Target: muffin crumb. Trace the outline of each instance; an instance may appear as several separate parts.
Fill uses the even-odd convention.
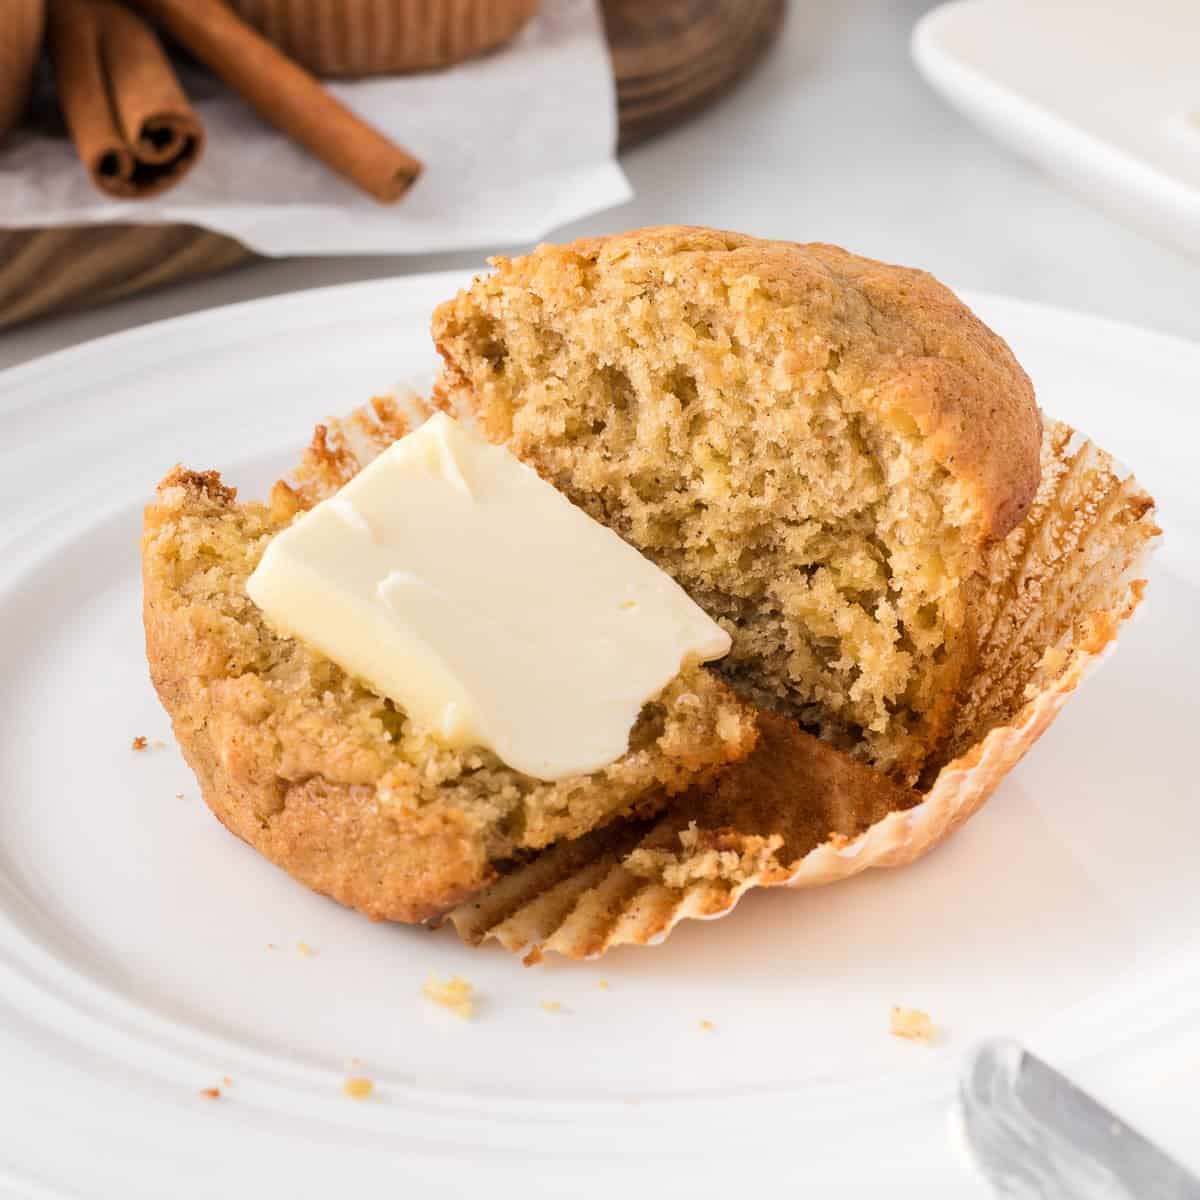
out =
[[[540,1005],[541,1009],[548,1013],[559,1013],[563,1011],[563,1007],[560,1001],[554,1000],[541,1000]]]
[[[214,1100],[221,1098],[221,1092],[219,1088],[215,1087],[208,1087],[200,1090],[199,1095],[204,1098]]]
[[[460,976],[456,975],[447,980],[440,979],[434,972],[430,972],[429,976],[422,989],[427,999],[440,1006],[448,1009],[463,1019],[471,1019],[474,1010],[473,985]]]
[[[132,738],[131,749],[136,752],[145,751],[148,747],[148,739],[144,736],[139,735]]]
[[[704,1032],[709,1032],[715,1029],[714,1023],[710,1020],[706,1019],[701,1019],[699,1022],[699,1029]]]
[[[356,1101],[361,1101],[370,1098],[374,1091],[374,1085],[371,1079],[360,1076],[347,1078],[344,1082],[342,1089],[344,1095]]]
[[[310,946],[306,941],[299,941],[297,944],[297,950],[300,955],[304,957],[314,957],[318,952]]]
[[[932,1043],[934,1036],[934,1027],[930,1016],[922,1010],[894,1005],[891,1010],[890,1031],[894,1036],[927,1044]]]

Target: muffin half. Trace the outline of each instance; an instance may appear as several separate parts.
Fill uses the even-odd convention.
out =
[[[742,695],[797,722],[904,783],[913,783],[937,756],[977,648],[971,608],[981,593],[986,550],[1022,520],[1038,488],[1041,424],[1031,385],[1007,347],[946,289],[925,273],[863,259],[831,246],[772,242],[711,230],[666,226],[536,251],[520,259],[495,259],[496,270],[436,310],[433,335],[445,362],[439,402],[521,457],[594,517],[614,529],[671,574],[733,637],[733,652],[714,668]]]
[[[484,749],[453,750],[411,724],[404,712],[301,643],[272,632],[244,588],[269,540],[300,511],[331,493],[406,427],[395,406],[377,404],[374,421],[361,418],[332,440],[322,428],[294,485],[278,484],[269,503],[241,503],[215,472],[171,471],[146,511],[143,542],[144,615],[150,673],[207,804],[226,826],[305,884],[377,919],[419,921],[441,912],[493,879],[498,864],[562,838],[576,837],[623,813],[656,811],[668,798],[750,751],[756,737],[752,712],[705,668],[687,667],[640,713],[624,757],[594,773],[547,783],[518,773]]]

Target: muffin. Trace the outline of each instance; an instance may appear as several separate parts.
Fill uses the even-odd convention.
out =
[[[701,666],[687,667],[644,707],[622,758],[593,773],[546,783],[510,769],[487,749],[452,749],[411,723],[404,712],[298,641],[273,633],[244,587],[269,541],[297,514],[331,493],[408,427],[397,406],[379,401],[370,417],[360,416],[332,434],[321,427],[296,478],[276,485],[269,503],[241,503],[216,473],[174,469],[145,513],[143,544],[144,618],[150,674],[208,806],[228,828],[304,883],[376,919],[423,921],[477,891],[496,875],[496,866],[556,841],[583,834],[623,813],[656,811],[674,794],[703,781],[719,767],[748,753],[756,739],[752,712]]]
[[[539,249],[524,258],[493,260],[496,270],[435,311],[432,332],[444,362],[438,402],[509,448],[599,521],[613,528],[670,574],[732,635],[733,651],[714,668],[737,692],[907,785],[935,766],[950,731],[955,702],[976,661],[978,634],[974,620],[989,549],[1023,519],[1038,487],[1041,424],[1031,385],[1004,342],[928,274],[857,257],[835,247],[767,241],[714,230],[666,227]]]
[[[319,76],[352,77],[419,71],[442,67],[490,51],[515,36],[539,9],[541,0],[335,0],[333,4],[311,0],[230,0],[231,8],[289,55]]]
[[[657,943],[682,919],[726,914],[749,888],[828,884],[871,867],[905,864],[939,843],[980,807],[1104,654],[1144,594],[1138,566],[1157,534],[1151,498],[1101,450],[1059,422],[1042,423],[1029,382],[1005,344],[930,276],[837,250],[672,226],[551,248],[508,261],[436,310],[432,329],[444,364],[433,402],[509,448],[578,505],[656,561],[732,636],[727,660],[686,670],[643,710],[623,758],[590,776],[548,783],[521,776],[484,750],[452,751],[411,725],[404,713],[298,642],[272,633],[245,594],[245,582],[272,535],[337,488],[424,414],[387,401],[317,434],[300,467],[261,504],[241,504],[215,473],[171,472],[147,512],[143,545],[147,647],[153,678],[209,805],[233,831],[309,885],[377,918],[415,921],[446,913],[468,942],[494,938],[512,950],[590,957],[620,943]]]

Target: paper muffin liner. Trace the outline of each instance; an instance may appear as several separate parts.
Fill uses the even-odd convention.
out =
[[[417,427],[434,411],[427,401],[414,392],[376,396],[367,404],[340,418],[330,418],[318,425],[297,466],[284,478],[275,483],[270,494],[270,502],[277,518],[283,520],[330,497],[395,441]]]
[[[1087,673],[1112,649],[1119,630],[1139,605],[1145,585],[1138,568],[1157,535],[1152,498],[1101,449],[1062,423],[1047,421],[1043,440],[1041,485],[1030,515],[992,554],[986,595],[979,610],[980,651],[975,671],[959,705],[943,764],[920,794],[887,783],[778,718],[765,718],[760,748],[705,796],[684,795],[651,822],[622,821],[541,853],[447,915],[462,938],[472,945],[491,939],[534,962],[549,950],[574,959],[593,958],[618,945],[659,943],[682,919],[723,917],[752,887],[819,887],[876,867],[903,865],[931,850],[977,810],[1052,721]]]
[[[418,71],[442,67],[483,53],[511,39],[539,9],[541,0],[228,0],[233,10],[291,57],[319,76],[350,77]]]

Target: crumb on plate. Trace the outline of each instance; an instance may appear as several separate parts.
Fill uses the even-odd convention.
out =
[[[930,1044],[934,1035],[934,1027],[930,1016],[922,1010],[897,1006],[891,1008],[890,1031],[894,1036]]]
[[[371,1079],[360,1076],[346,1078],[343,1084],[342,1091],[348,1097],[355,1100],[366,1100],[374,1093],[374,1085]]]
[[[133,738],[131,744],[131,749],[136,752],[146,751],[148,744],[148,739],[144,736],[139,735]]]
[[[603,990],[608,990],[610,986],[608,979],[601,979],[597,981],[597,987]]]
[[[219,1088],[215,1087],[208,1087],[200,1090],[199,1095],[207,1099],[217,1099],[221,1097],[221,1092]]]
[[[441,980],[433,971],[423,986],[423,993],[431,1002],[448,1009],[463,1019],[470,1019],[473,1012],[473,986],[460,976],[456,975],[447,980]]]
[[[300,955],[307,957],[315,956],[317,951],[310,946],[306,941],[299,941],[297,944],[297,950]]]
[[[558,1013],[563,1011],[561,1002],[554,1000],[542,1000],[539,1005],[543,1010],[549,1013]]]
[[[715,1029],[715,1025],[711,1020],[705,1019],[701,1019],[699,1022],[699,1027],[701,1031],[707,1032]]]

